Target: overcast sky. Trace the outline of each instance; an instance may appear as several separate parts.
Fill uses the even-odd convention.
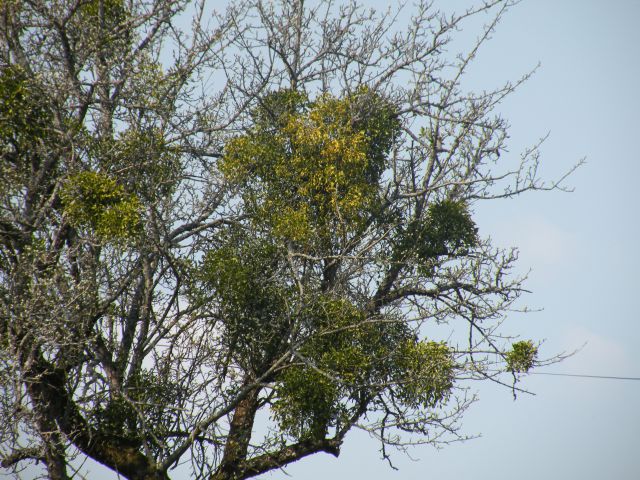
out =
[[[640,356],[637,352],[640,338],[639,288],[640,256],[638,250],[640,235],[640,119],[640,1],[525,0],[506,16],[489,44],[481,51],[466,85],[483,88],[517,78],[540,62],[537,74],[503,105],[501,111],[512,123],[510,153],[516,155],[549,131],[551,135],[543,147],[543,175],[552,179],[585,156],[588,162],[569,179],[574,193],[549,192],[525,195],[516,200],[485,203],[474,207],[481,232],[492,236],[499,245],[520,247],[520,272],[531,271],[527,285],[533,291],[524,302],[544,311],[513,318],[506,328],[527,338],[546,339],[541,353],[549,355],[586,346],[572,358],[543,371],[581,374],[640,377]],[[464,431],[468,434],[482,434],[481,438],[437,450],[427,446],[411,451],[414,461],[397,454],[398,471],[391,470],[379,457],[376,443],[361,433],[349,436],[338,459],[325,455],[303,460],[286,470],[293,479],[366,478],[373,480],[444,479],[538,480],[579,478],[583,480],[640,479],[640,381],[629,381],[532,375],[522,384],[537,395],[520,397],[514,402],[510,392],[492,385],[481,385],[480,399],[465,416]],[[466,1],[439,1],[444,10],[459,9]],[[476,31],[461,31],[462,40],[475,37]],[[287,478],[281,472],[263,478]]]

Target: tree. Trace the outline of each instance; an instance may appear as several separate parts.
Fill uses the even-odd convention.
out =
[[[0,56],[0,169],[0,352],[2,468],[14,473],[32,462],[42,462],[50,479],[70,479],[80,459],[91,458],[128,479],[166,479],[174,466],[188,462],[192,478],[241,479],[258,475],[322,451],[337,456],[348,432],[355,427],[366,429],[380,440],[382,456],[389,459],[388,448],[458,439],[458,420],[468,406],[465,380],[486,378],[516,390],[517,377],[541,363],[535,342],[515,340],[497,329],[523,290],[522,279],[508,276],[517,253],[496,249],[472,218],[475,202],[561,187],[559,182],[545,184],[537,177],[538,149],[527,150],[515,168],[501,168],[508,126],[494,108],[524,80],[479,94],[464,91],[460,79],[512,1],[488,1],[457,15],[444,15],[421,3],[407,22],[351,4],[283,0],[275,4],[251,0],[231,4],[223,14],[180,0],[2,0]],[[488,13],[493,15],[469,53],[451,60],[445,52],[451,36],[467,19]],[[458,336],[441,336],[439,325],[456,325]]]

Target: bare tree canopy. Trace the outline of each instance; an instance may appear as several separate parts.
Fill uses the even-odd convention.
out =
[[[178,464],[196,479],[226,480],[250,478],[322,451],[337,456],[349,430],[364,429],[380,440],[382,458],[409,445],[445,443],[459,438],[459,420],[474,396],[467,394],[468,379],[492,380],[515,390],[517,377],[540,363],[536,342],[508,337],[499,327],[523,291],[522,279],[509,275],[517,253],[495,248],[473,220],[474,203],[562,185],[539,180],[537,146],[506,163],[507,122],[494,110],[526,77],[491,91],[467,92],[460,84],[466,69],[513,1],[489,0],[459,14],[442,14],[425,2],[408,12],[376,12],[356,3],[236,0],[221,14],[204,3],[175,0],[0,0],[0,395],[1,467],[13,475],[37,461],[54,480],[71,478],[82,459],[91,458],[127,479],[167,479]],[[446,51],[453,34],[478,15],[487,22],[468,54],[451,58]]]

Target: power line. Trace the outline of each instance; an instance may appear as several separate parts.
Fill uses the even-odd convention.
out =
[[[576,374],[557,373],[543,372],[531,372],[531,374],[538,375],[564,376],[569,377],[593,378],[600,379],[628,380],[640,381],[640,377],[633,377],[611,376],[596,375]]]

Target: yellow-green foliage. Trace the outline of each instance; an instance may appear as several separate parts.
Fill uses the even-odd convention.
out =
[[[114,138],[97,138],[89,132],[85,132],[84,142],[87,146],[88,157],[108,175],[113,178],[117,178],[119,183],[128,191],[134,192],[145,203],[153,202],[171,195],[179,182],[182,171],[181,158],[179,153],[166,140],[164,131],[156,127],[137,128],[133,127],[118,133]]]
[[[453,256],[467,253],[468,249],[476,245],[477,241],[477,228],[464,202],[451,200],[442,200],[429,205],[426,218],[420,229],[418,242],[415,247],[420,258],[428,259],[443,255]]]
[[[41,141],[45,131],[48,127],[51,119],[51,114],[44,106],[40,95],[30,83],[26,72],[16,65],[4,66],[0,71],[0,153],[21,153]]]
[[[277,396],[272,408],[273,414],[281,429],[293,437],[301,439],[307,438],[322,437],[339,412],[338,404],[339,392],[338,383],[322,372],[311,367],[296,367],[287,369],[280,377],[277,389]]]
[[[130,2],[123,0],[83,0],[75,11],[75,15],[69,21],[68,33],[71,41],[77,42],[76,48],[81,47],[90,55],[98,55],[103,58],[114,59],[121,59],[130,51],[132,38],[130,34],[125,34],[127,29],[126,24],[131,18],[129,7]]]
[[[534,365],[537,358],[538,349],[531,340],[514,342],[511,350],[506,353],[507,370],[516,373],[527,373]]]
[[[209,284],[214,287],[217,293],[221,298],[225,308],[236,309],[235,313],[249,309],[248,303],[252,302],[259,294],[259,290],[272,288],[273,284],[268,281],[274,277],[277,265],[278,251],[272,244],[258,240],[253,241],[233,235],[225,244],[214,250],[207,252],[203,264],[203,274]]]
[[[223,244],[205,254],[200,273],[206,301],[212,306],[216,305],[221,315],[225,319],[222,340],[230,355],[247,368],[257,368],[264,358],[268,358],[286,339],[286,330],[289,324],[285,305],[291,296],[292,287],[283,282],[280,274],[282,254],[274,245],[260,238],[249,238],[240,232],[229,232]]]
[[[287,91],[270,94],[254,115],[254,126],[247,134],[231,140],[226,146],[220,168],[228,179],[240,185],[245,203],[257,222],[268,225],[276,236],[290,240],[305,242],[315,238],[325,240],[335,233],[346,233],[356,230],[369,216],[377,200],[378,182],[385,166],[385,156],[391,146],[399,127],[390,105],[372,93],[364,90],[351,98],[338,99],[327,95],[309,104],[299,93]],[[377,110],[367,112],[363,105],[372,110],[371,105],[377,105]]]
[[[126,398],[121,395],[115,395],[110,398],[99,399],[88,416],[90,421],[102,431],[112,435],[117,435],[132,440],[140,440],[140,420],[138,412],[143,413],[147,426],[152,424],[155,434],[163,434],[163,428],[168,428],[171,417],[168,409],[180,394],[184,394],[184,389],[167,379],[162,379],[153,373],[143,369],[133,378],[129,379],[125,389]]]
[[[284,370],[279,376],[273,408],[274,417],[282,429],[293,437],[300,438],[322,436],[328,427],[334,423],[341,410],[339,402],[340,398],[362,384],[367,373],[371,369],[376,357],[372,351],[376,342],[370,337],[372,332],[363,325],[365,318],[364,313],[345,300],[321,299],[308,306],[301,315],[314,331],[314,335],[300,351],[304,358],[297,364]]]
[[[8,7],[20,7],[22,0],[0,0],[0,10],[1,10]]]
[[[388,390],[398,404],[413,408],[420,407],[431,408],[446,400],[453,386],[454,364],[451,352],[445,343],[417,341],[405,323],[367,319],[365,312],[345,300],[337,300],[324,298],[312,305],[302,314],[304,322],[313,326],[310,338],[300,349],[301,359],[278,376],[273,407],[274,418],[285,432],[297,438],[321,435],[330,427],[336,425],[349,400],[357,401],[360,396],[370,394],[378,389]]]
[[[90,0],[81,4],[79,11],[83,21],[96,25],[104,18],[107,27],[114,27],[126,19],[127,11],[124,0]]]
[[[64,186],[61,192],[61,200],[64,213],[72,224],[78,226],[88,226],[92,228],[98,237],[104,240],[124,239],[131,238],[139,232],[141,227],[141,208],[139,200],[133,195],[126,193],[124,188],[107,175],[95,172],[86,171],[71,176]]]
[[[453,386],[454,372],[454,362],[449,348],[446,344],[441,342],[408,340],[401,346],[397,360],[399,369],[400,383],[398,395],[404,403],[413,407],[421,406],[426,407],[433,407],[447,398]]]
[[[172,101],[172,89],[171,85],[175,85],[175,76],[180,74],[174,71],[165,71],[161,63],[155,59],[151,53],[147,51],[147,54],[141,53],[136,64],[132,66],[132,70],[129,74],[129,86],[130,90],[126,90],[132,103],[138,102],[145,105],[145,114],[152,117],[156,115],[161,117],[174,108]],[[206,119],[206,113],[203,113]]]
[[[377,325],[372,322],[366,322],[366,314],[354,305],[343,299],[324,299],[309,308],[305,315],[315,323],[316,335],[304,350],[320,367],[331,372],[347,384],[354,384],[363,383],[370,373],[374,363],[380,356],[375,350],[383,345],[380,338],[381,332]]]
[[[123,178],[130,190],[134,191],[143,198],[153,201],[171,194],[177,183],[177,179],[181,172],[180,157],[167,143],[163,132],[157,128],[150,128],[142,130],[132,129],[123,132],[116,140],[110,141],[102,147],[101,158],[106,159],[111,171]]]

